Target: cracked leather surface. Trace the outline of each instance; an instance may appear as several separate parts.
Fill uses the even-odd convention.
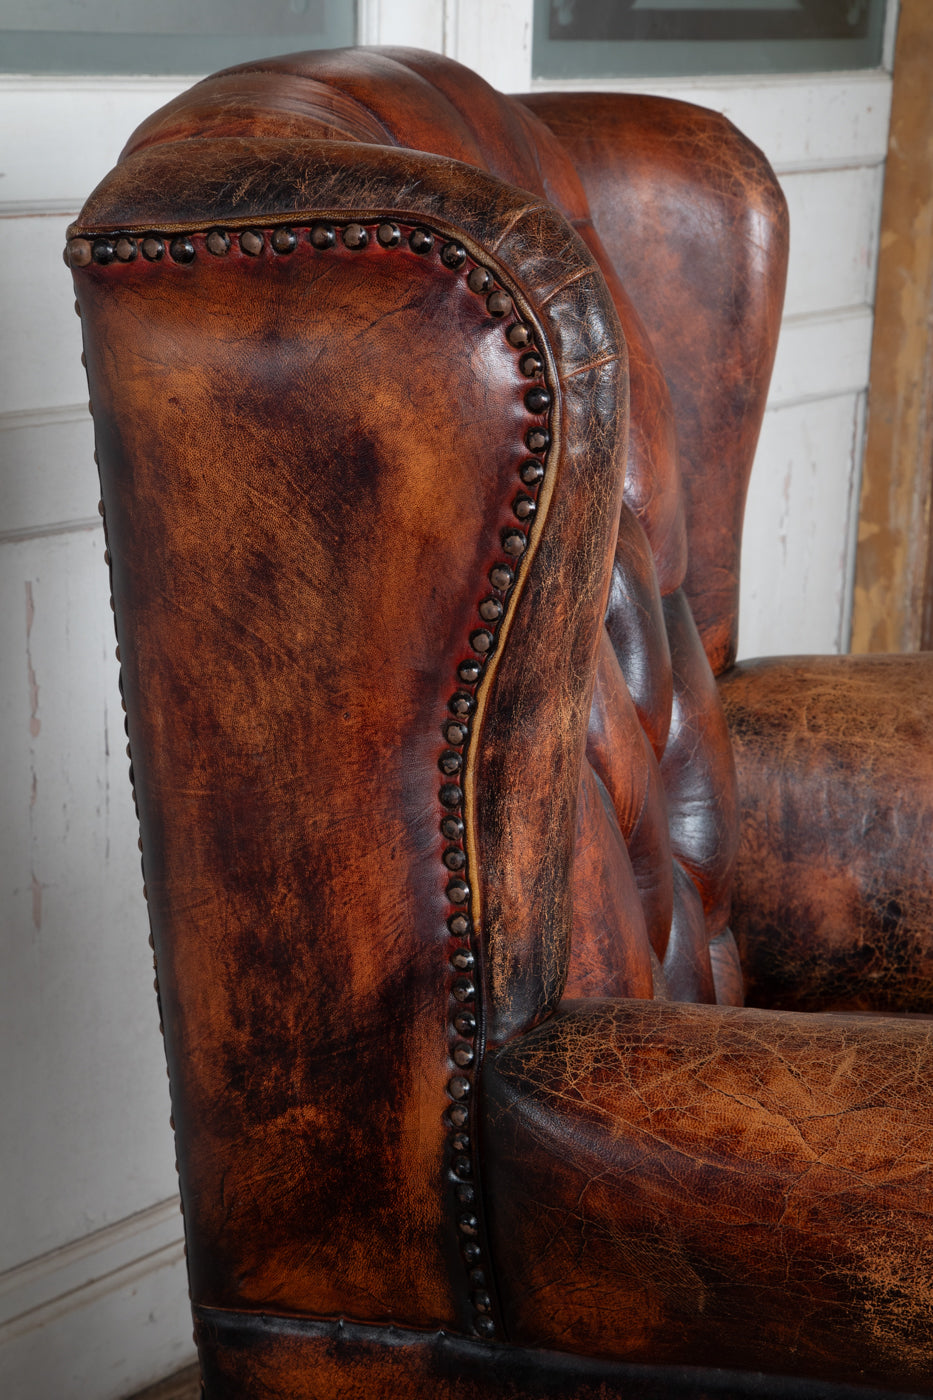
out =
[[[670,394],[684,491],[689,549],[685,589],[716,675],[734,661],[737,632],[739,544],[746,491],[776,346],[786,272],[788,225],[784,198],[762,154],[722,116],[688,104],[627,94],[535,94],[521,100],[554,131],[571,155],[586,193],[592,224],[642,322],[663,368]]]
[[[493,1239],[504,1270],[514,1282],[504,1302],[513,1341],[634,1360],[726,1366],[922,1389],[929,1383],[933,1297],[928,1258],[933,1222],[933,1024],[653,1003],[567,1002],[560,1014],[503,1050],[486,1066],[487,1132]]]
[[[735,926],[752,1000],[757,1004],[803,1010],[832,1009],[933,1012],[933,875],[930,852],[933,811],[933,657],[922,653],[902,656],[799,657],[742,663],[722,678],[721,687],[738,767],[742,827],[735,887]]]

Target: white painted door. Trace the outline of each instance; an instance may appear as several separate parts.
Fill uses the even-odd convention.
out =
[[[0,297],[4,335],[0,344],[0,789],[0,923],[4,977],[0,989],[0,1178],[5,1186],[0,1238],[0,1395],[20,1400],[114,1400],[180,1366],[193,1355],[165,1086],[116,676],[78,322],[61,256],[64,228],[140,119],[186,85],[187,81],[0,78]],[[741,647],[744,654],[845,649],[880,196],[890,97],[888,73],[639,85],[720,107],[764,148],[779,172],[790,202],[793,230],[787,316],[750,499],[743,575]],[[509,91],[530,87],[530,0],[362,0],[361,39],[446,50]]]

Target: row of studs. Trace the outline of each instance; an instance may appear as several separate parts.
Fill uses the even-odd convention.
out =
[[[455,977],[450,990],[455,1004],[450,1028],[455,1036],[451,1056],[457,1069],[447,1084],[452,1102],[447,1114],[451,1129],[451,1168],[462,1254],[468,1272],[476,1333],[491,1340],[496,1334],[488,1285],[474,1183],[475,1147],[470,1131],[470,1101],[474,1088],[475,1037],[478,1029],[473,1007],[478,992],[472,975],[476,960],[470,943],[477,935],[469,910],[471,891],[467,879],[463,820],[455,813],[462,812],[464,799],[458,776],[463,766],[463,746],[468,743],[470,721],[476,707],[475,695],[506,612],[519,563],[527,547],[529,531],[537,510],[536,495],[546,469],[542,458],[551,443],[546,426],[532,426],[524,437],[529,454],[517,471],[526,490],[515,496],[511,507],[519,525],[503,530],[500,543],[506,558],[493,565],[487,577],[494,591],[480,600],[477,611],[482,625],[470,631],[469,644],[475,655],[459,663],[457,675],[462,687],[455,690],[447,706],[452,716],[442,726],[443,737],[451,747],[442,752],[438,765],[447,781],[440,786],[441,833],[450,843],[441,856],[448,870],[461,873],[447,884],[446,894],[454,909],[446,923],[455,943],[449,959]],[[542,375],[543,362],[535,347],[531,327],[519,321],[510,326],[506,335],[512,347],[523,352],[518,366],[527,379]],[[527,390],[523,402],[530,413],[542,414],[550,408],[551,396],[542,382]],[[483,268],[473,269],[466,281],[477,293],[487,286],[476,273],[487,273]]]
[[[197,254],[196,243],[187,235],[178,235],[168,240],[160,234],[150,233],[140,238],[127,234],[97,237],[93,241],[79,236],[70,240],[65,251],[65,262],[74,269],[84,267],[93,262],[102,265],[133,262],[140,253],[148,262],[159,262],[168,254],[171,261],[184,265],[192,262]],[[224,257],[231,251],[234,236],[241,251],[251,257],[261,256],[267,245],[279,256],[295,252],[301,236],[293,227],[280,226],[267,233],[260,229],[250,228],[233,235],[221,228],[210,229],[204,237],[204,248],[215,257]],[[331,222],[317,221],[307,231],[307,240],[320,252],[336,246],[338,237],[349,250],[360,251],[369,245],[373,234],[365,225],[353,222],[338,229]],[[512,298],[500,287],[496,287],[492,273],[476,264],[466,278],[471,290],[479,294],[488,293],[487,310],[495,317],[505,317],[512,309]],[[404,236],[398,223],[383,221],[375,229],[375,241],[384,249],[396,248]],[[430,253],[435,244],[435,235],[424,227],[415,227],[407,235],[408,246],[419,255]],[[443,244],[440,259],[449,270],[459,270],[467,261],[467,251],[455,240]],[[541,362],[537,360],[536,369],[523,371],[529,377],[540,371]]]
[[[456,671],[461,685],[452,695],[442,733],[450,748],[443,750],[438,764],[446,780],[440,788],[441,833],[447,843],[441,859],[452,876],[445,891],[453,908],[446,925],[455,943],[449,959],[453,980],[448,992],[455,1004],[450,1026],[454,1039],[451,1056],[457,1072],[448,1080],[451,1169],[462,1255],[467,1271],[476,1334],[489,1339],[496,1335],[478,1217],[475,1145],[470,1133],[470,1100],[475,1069],[478,993],[473,975],[476,959],[471,943],[476,935],[470,912],[471,892],[466,876],[462,790],[459,778],[478,686],[505,613],[519,562],[527,547],[529,530],[537,510],[536,494],[546,471],[543,459],[551,442],[546,425],[530,426],[523,439],[529,454],[517,471],[524,488],[511,502],[516,525],[503,531],[500,544],[507,559],[495,564],[487,576],[494,592],[483,598],[477,608],[482,625],[472,630],[468,641],[475,656],[461,662]],[[128,234],[69,240],[64,259],[72,268],[133,262],[141,252],[144,261],[157,264],[166,256],[184,266],[197,256],[195,239],[183,234],[170,239],[152,232],[138,239]],[[338,240],[350,251],[361,251],[371,244],[373,234],[365,225],[350,223],[341,227],[320,220],[304,231],[281,225],[267,232],[249,228],[236,235],[241,252],[256,258],[268,247],[280,257],[294,252],[303,237],[320,253],[337,246]],[[546,415],[552,398],[543,381],[543,363],[529,325],[515,320],[506,331],[509,344],[520,353],[519,369],[524,378],[535,381],[524,394],[524,405],[531,415]],[[465,276],[470,292],[484,297],[487,314],[499,320],[513,312],[513,301],[486,267],[473,262]],[[440,245],[440,261],[449,272],[459,272],[471,261],[465,248],[454,239]],[[374,228],[376,246],[388,250],[400,247],[404,234],[398,223],[383,221]],[[203,235],[203,247],[215,258],[225,257],[233,247],[231,235],[217,227]],[[422,257],[435,249],[435,234],[420,226],[407,231],[407,246]]]

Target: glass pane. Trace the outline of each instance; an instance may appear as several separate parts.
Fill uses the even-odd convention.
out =
[[[533,71],[535,77],[671,76],[675,75],[810,71],[878,66],[881,61],[885,0],[535,0]]]
[[[233,64],[279,53],[354,43],[357,9],[353,0],[31,0],[0,0],[0,70],[8,72],[66,73],[202,74]]]

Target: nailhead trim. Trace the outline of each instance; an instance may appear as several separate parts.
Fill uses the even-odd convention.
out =
[[[540,421],[527,424],[516,446],[527,450],[515,472],[525,489],[502,503],[516,523],[500,529],[499,544],[503,556],[489,569],[476,604],[476,624],[464,639],[470,651],[456,665],[456,682],[439,729],[446,746],[438,752],[440,862],[446,876],[446,931],[455,942],[447,951],[451,1072],[448,1079],[449,1175],[476,1336],[496,1338],[493,1298],[486,1279],[475,1138],[470,1122],[474,1080],[482,1053],[481,976],[482,945],[473,921],[465,832],[462,774],[479,687],[495,649],[537,510],[536,495],[545,473],[545,456],[552,442],[545,421],[552,406],[552,395],[544,380],[544,362],[532,327],[517,316],[512,295],[498,282],[493,270],[477,262],[460,241],[447,239],[426,227],[387,220],[376,223],[319,219],[306,226],[277,225],[236,230],[213,228],[174,236],[154,231],[139,235],[117,231],[104,237],[70,239],[64,260],[74,269],[115,264],[114,275],[141,255],[143,263],[186,266],[207,253],[209,260],[241,255],[250,260],[291,256],[302,242],[324,256],[341,247],[355,256],[373,256],[399,248],[432,262],[481,298],[485,315],[501,324],[506,343],[516,351],[516,369],[525,382],[516,388],[524,411]]]

